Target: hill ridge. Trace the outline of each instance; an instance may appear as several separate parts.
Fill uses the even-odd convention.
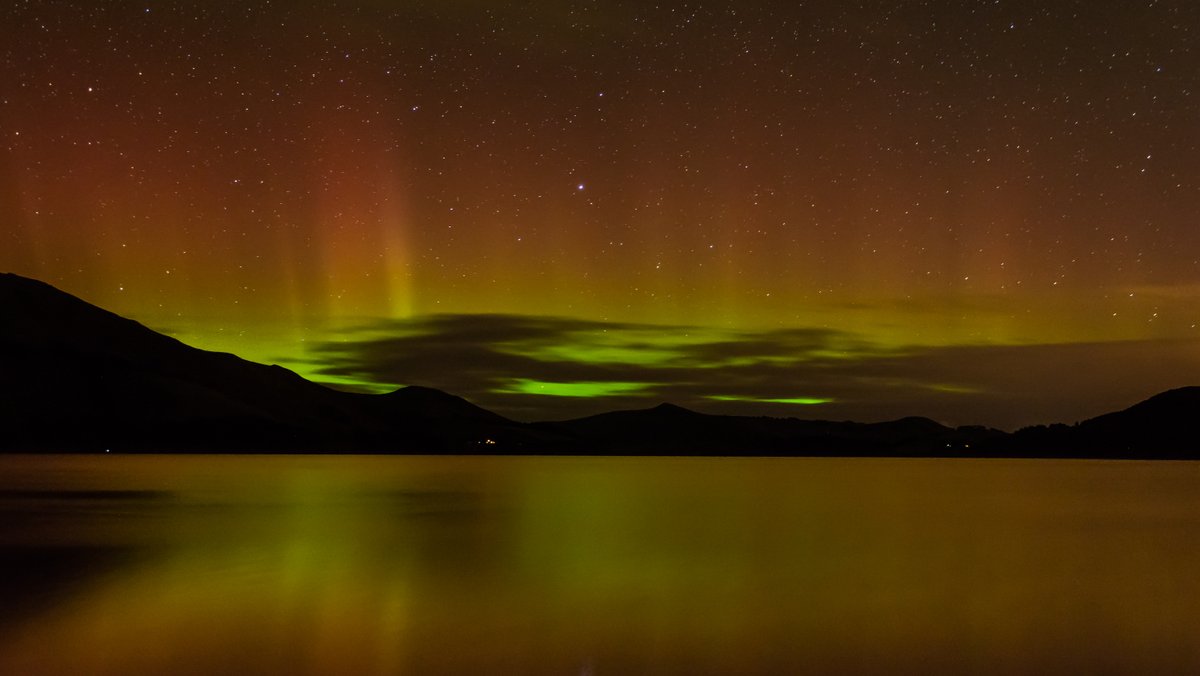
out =
[[[281,366],[252,363],[233,354],[200,350],[36,280],[0,272],[0,430],[0,451],[261,452],[359,452],[836,455],[1200,458],[1195,420],[1200,412],[1200,387],[1188,386],[1162,392],[1126,408],[1073,425],[1037,426],[1011,434],[979,427],[948,428],[926,417],[910,416],[879,424],[705,414],[666,401],[648,408],[608,412],[570,420],[528,423],[515,422],[450,393],[416,384],[377,396],[342,392],[312,382]]]

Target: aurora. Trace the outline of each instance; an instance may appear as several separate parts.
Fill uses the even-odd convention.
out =
[[[1119,4],[1085,15],[1064,4],[1029,13],[1001,4],[684,6],[515,6],[423,1],[355,3],[336,13],[321,3],[180,3],[151,7],[105,3],[84,12],[56,3],[18,3],[0,13],[0,185],[0,269],[36,278],[194,345],[283,366],[331,387],[377,393],[414,383],[440,387],[527,421],[672,400],[707,412],[791,414],[801,405],[822,416],[875,420],[911,414],[1005,427],[1086,417],[1200,378],[1200,268],[1195,214],[1200,212],[1194,37],[1177,6]]]

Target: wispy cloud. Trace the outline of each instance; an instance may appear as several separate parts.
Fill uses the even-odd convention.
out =
[[[668,401],[706,411],[865,420],[927,415],[952,424],[980,423],[1003,427],[1061,420],[1072,421],[1128,405],[1160,389],[1200,382],[1200,341],[1169,341],[1010,346],[895,347],[876,344],[866,336],[822,328],[757,331],[738,331],[691,326],[665,326],[506,315],[437,315],[364,325],[312,349],[312,371],[331,381],[427,385],[453,392],[500,413],[524,420],[562,418]]]

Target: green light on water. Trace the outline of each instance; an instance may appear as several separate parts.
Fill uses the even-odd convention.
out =
[[[551,382],[520,378],[510,379],[507,385],[491,390],[495,393],[504,394],[523,394],[564,397],[600,397],[638,394],[652,386],[650,384],[634,382]]]
[[[709,395],[707,399],[718,401],[730,401],[760,403],[771,403],[797,405],[820,405],[834,402],[835,400],[831,398],[803,397],[787,398],[762,398],[732,395]]]

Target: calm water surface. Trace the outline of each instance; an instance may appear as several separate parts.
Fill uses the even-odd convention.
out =
[[[0,457],[0,674],[390,674],[1062,673],[1200,673],[1200,463],[831,459],[672,459],[361,457],[22,457]]]

